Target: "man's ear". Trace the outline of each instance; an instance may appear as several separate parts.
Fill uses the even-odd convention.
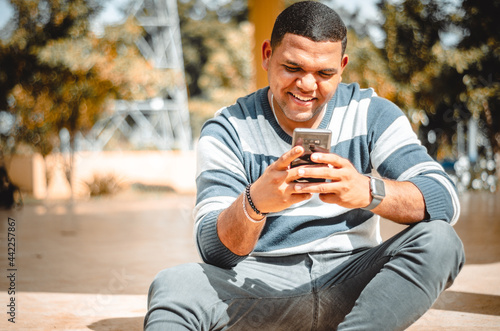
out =
[[[272,50],[270,40],[265,40],[262,45],[261,54],[262,52],[262,66],[265,71],[268,71],[269,66],[269,62],[272,54]]]
[[[349,58],[347,54],[345,54],[342,59],[341,62],[341,66],[340,79],[340,83],[342,80],[342,74],[348,63],[349,62]]]
[[[347,54],[344,54],[342,59],[341,62],[341,72],[343,72],[347,65],[349,61],[349,58]]]

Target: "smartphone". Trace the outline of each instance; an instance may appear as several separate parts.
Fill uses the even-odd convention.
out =
[[[326,129],[316,129],[296,128],[293,133],[292,146],[302,145],[305,150],[303,155],[292,162],[290,166],[291,168],[303,165],[317,164],[310,159],[312,153],[316,152],[329,153],[331,145],[331,131]],[[324,182],[326,179],[308,178],[303,178],[296,181],[298,182]]]

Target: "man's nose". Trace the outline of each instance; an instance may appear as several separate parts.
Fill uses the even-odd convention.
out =
[[[317,89],[317,86],[316,79],[313,74],[306,74],[299,78],[297,82],[297,86],[301,89],[305,91],[312,91]]]

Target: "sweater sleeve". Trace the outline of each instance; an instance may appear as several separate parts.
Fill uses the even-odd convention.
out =
[[[220,115],[206,123],[202,129],[200,138],[197,147],[197,176],[196,180],[197,190],[197,199],[194,211],[195,221],[195,239],[199,253],[204,262],[226,268],[230,268],[246,257],[234,254],[220,241],[217,231],[217,220],[220,213],[232,204],[243,191],[248,181],[244,167],[240,143],[235,129],[224,115]]]
[[[454,184],[439,163],[432,159],[428,154],[426,148],[422,146],[411,126],[409,121],[397,106],[384,99],[376,97],[372,100],[373,105],[371,113],[368,118],[369,136],[371,149],[370,154],[372,165],[381,176],[401,181],[409,181],[415,184],[423,195],[429,220],[443,220],[452,224],[457,222],[460,212],[460,206],[456,189]]]

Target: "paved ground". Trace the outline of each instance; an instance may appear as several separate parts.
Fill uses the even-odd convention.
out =
[[[150,194],[144,195],[126,194],[110,199],[97,199],[69,204],[65,202],[49,202],[26,205],[21,211],[0,211],[0,307],[0,330],[141,330],[146,307],[146,295],[150,282],[159,270],[184,262],[199,261],[192,239],[191,210],[195,201],[192,195]],[[475,193],[462,195],[462,216],[456,228],[466,247],[467,263],[454,285],[441,296],[432,309],[408,330],[500,330],[500,194]],[[9,261],[7,242],[8,231],[15,234],[16,251],[15,260]],[[387,222],[383,222],[383,234],[385,238],[402,229]],[[15,324],[9,322],[9,302],[15,298]],[[9,229],[8,218],[15,220],[15,226]],[[11,282],[8,277],[12,272],[16,275]],[[9,288],[15,289],[15,295],[9,295]],[[14,262],[11,272],[10,262]]]

